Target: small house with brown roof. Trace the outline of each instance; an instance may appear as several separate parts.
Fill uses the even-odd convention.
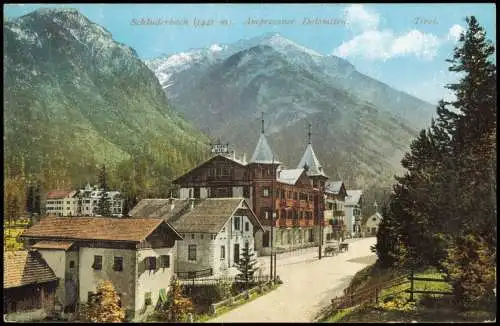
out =
[[[24,251],[4,251],[4,260],[3,264],[4,268],[3,294],[4,320],[9,321],[17,321],[19,322],[41,320],[54,312],[56,288],[58,284],[58,280],[54,272],[44,260],[38,252],[22,250]]]
[[[183,240],[177,243],[177,260],[176,271],[179,277],[216,276],[227,272],[231,273],[235,271],[236,264],[239,260],[243,247],[248,245],[253,251],[255,247],[255,236],[257,232],[262,232],[263,228],[258,219],[244,198],[208,198],[195,200],[165,200],[157,199],[141,201],[130,213],[132,216],[163,217],[183,236]]]
[[[60,279],[57,295],[57,299],[67,312],[74,311],[77,303],[86,303],[95,292],[99,281],[110,280],[120,295],[122,304],[127,310],[127,319],[139,320],[150,312],[160,297],[160,292],[168,290],[168,285],[174,269],[176,248],[176,241],[183,239],[165,220],[157,218],[131,219],[77,217],[73,218],[45,218],[21,234],[26,246],[38,251]]]

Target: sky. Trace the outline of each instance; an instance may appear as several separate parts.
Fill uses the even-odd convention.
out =
[[[459,33],[466,27],[465,16],[474,15],[485,29],[487,37],[496,44],[496,9],[494,4],[330,4],[52,4],[4,5],[4,16],[9,19],[21,16],[41,7],[67,7],[76,8],[91,20],[103,26],[112,33],[114,39],[135,49],[140,57],[145,60],[168,54],[172,54],[196,48],[204,48],[216,44],[228,44],[273,32],[279,33],[290,40],[324,55],[335,55],[345,58],[355,66],[358,71],[381,81],[393,87],[435,104],[441,98],[450,98],[450,92],[443,86],[457,80],[458,76],[448,71],[449,64],[444,60],[451,58]],[[141,24],[141,19],[161,22],[155,25]]]

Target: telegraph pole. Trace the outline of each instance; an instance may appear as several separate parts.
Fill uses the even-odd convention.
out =
[[[272,177],[273,175],[272,186],[272,202],[271,223],[271,237],[270,235],[271,243],[271,253],[270,258],[271,256],[270,265],[271,263],[270,277],[272,277],[274,282],[275,280],[276,276],[276,260],[274,256],[273,235],[274,226],[275,220],[275,188],[276,170],[274,167],[274,154],[273,152],[272,161],[272,166],[273,170]],[[274,261],[274,275],[273,272],[273,259]]]

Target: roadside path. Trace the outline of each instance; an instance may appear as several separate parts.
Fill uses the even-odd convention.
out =
[[[356,272],[375,262],[376,258],[375,254],[370,251],[370,246],[375,244],[376,238],[353,239],[349,240],[349,251],[333,256],[324,257],[318,261],[318,247],[303,250],[302,255],[295,255],[287,253],[281,254],[277,259],[278,268],[277,273],[284,282],[279,288],[253,301],[239,307],[210,321],[215,323],[228,322],[312,322],[322,308],[328,305],[333,297],[340,295]],[[263,269],[263,274],[268,274],[270,257],[259,257],[258,260]]]

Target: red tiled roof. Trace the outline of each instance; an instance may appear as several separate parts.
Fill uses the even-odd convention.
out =
[[[22,237],[76,240],[95,240],[124,241],[139,242],[143,240],[157,228],[165,220],[158,218],[142,218],[127,219],[96,217],[48,218],[41,219],[39,223],[24,231],[20,236]]]
[[[32,247],[36,249],[55,249],[66,250],[70,249],[74,242],[68,241],[49,241],[43,240],[38,242],[34,245]]]
[[[22,251],[10,251],[4,252],[4,279],[3,284],[4,288],[10,288],[17,287],[34,283],[43,283],[58,280],[53,271],[41,257],[39,253],[24,250]]]
[[[55,199],[64,198],[73,191],[71,190],[56,190],[48,192],[47,197],[47,199]]]

